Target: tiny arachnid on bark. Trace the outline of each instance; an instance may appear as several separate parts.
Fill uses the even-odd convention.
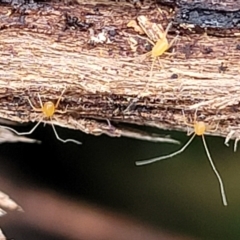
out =
[[[39,108],[34,107],[30,99],[28,97],[28,101],[30,105],[35,112],[41,112],[42,116],[43,115],[37,123],[30,131],[26,132],[19,132],[14,129],[10,127],[4,126],[0,126],[0,128],[2,128],[10,130],[18,135],[29,135],[33,133],[34,131],[40,124],[45,118],[48,119],[51,124],[56,137],[58,140],[64,143],[68,142],[72,142],[78,144],[82,144],[82,143],[76,140],[72,139],[63,139],[59,137],[53,123],[52,122],[53,117],[56,112],[61,113],[66,113],[66,110],[62,111],[61,110],[57,110],[59,104],[61,100],[62,96],[65,91],[65,89],[64,89],[58,99],[55,105],[54,102],[50,101],[48,101],[43,104],[43,103],[39,94],[38,95],[39,100],[40,104],[41,107]]]
[[[155,62],[157,58],[163,55],[166,51],[172,47],[178,36],[174,37],[170,43],[169,42],[167,38],[167,35],[172,25],[172,22],[170,22],[165,30],[163,29],[161,24],[151,23],[145,16],[141,15],[137,19],[140,26],[148,37],[148,41],[153,45],[152,50],[145,55],[150,55],[153,59],[153,60],[150,71],[150,77],[152,77],[152,73],[154,65]]]
[[[197,121],[197,110],[195,113],[194,119],[194,123],[190,124],[186,122],[185,117],[184,110],[183,112],[185,125],[193,127],[193,134],[191,138],[189,140],[181,149],[177,151],[167,155],[149,159],[148,160],[144,160],[136,161],[136,165],[138,166],[150,164],[159,161],[173,157],[181,153],[188,147],[195,137],[196,135],[202,137],[203,144],[209,161],[212,168],[218,180],[220,186],[220,190],[223,204],[225,206],[227,206],[227,201],[225,192],[223,182],[216,168],[212,159],[206,143],[204,135],[206,131],[207,127],[205,123],[202,121]],[[216,129],[219,126],[217,125]]]

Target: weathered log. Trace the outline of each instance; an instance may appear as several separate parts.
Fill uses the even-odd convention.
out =
[[[164,29],[176,13],[168,7],[161,7],[161,12],[156,6],[155,2],[146,2],[139,8],[129,3],[109,1],[96,1],[85,3],[79,0],[80,4],[69,4],[49,2],[45,4],[16,9],[10,4],[2,5],[0,11],[0,117],[10,120],[20,122],[38,121],[42,116],[29,105],[28,97],[36,108],[40,108],[38,93],[43,101],[57,101],[63,89],[66,89],[57,110],[67,111],[63,113],[56,113],[53,120],[54,124],[80,130],[93,134],[106,133],[115,137],[124,133],[116,127],[115,123],[128,123],[158,127],[163,129],[187,131],[186,121],[192,124],[197,120],[203,120],[208,126],[207,134],[238,139],[240,131],[239,105],[240,99],[239,59],[240,53],[238,39],[233,36],[225,37],[207,36],[203,34],[180,34],[172,46],[170,54],[163,54],[155,64],[151,75],[150,71],[152,59],[143,55],[148,51],[149,43],[145,34],[140,35],[140,30],[126,26],[132,20],[136,20],[138,16],[143,15],[151,22],[161,23]],[[176,31],[171,30],[167,36],[170,42],[176,35]],[[235,31],[235,37],[240,30]],[[194,119],[195,112],[198,117]]]

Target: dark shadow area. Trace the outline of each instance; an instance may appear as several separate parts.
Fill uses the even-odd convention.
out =
[[[20,189],[28,187],[37,191],[39,189],[53,192],[75,202],[85,202],[106,210],[119,213],[158,229],[164,229],[169,232],[177,233],[191,236],[201,239],[238,239],[240,235],[239,225],[240,215],[240,198],[239,151],[234,154],[232,144],[228,149],[224,144],[224,139],[216,137],[205,136],[213,159],[224,183],[229,204],[226,208],[222,204],[218,182],[211,168],[200,137],[196,137],[187,150],[176,157],[146,166],[136,167],[134,161],[171,153],[180,148],[189,138],[185,133],[171,132],[172,137],[181,141],[181,146],[161,143],[154,143],[126,138],[112,138],[105,136],[96,137],[72,130],[57,128],[59,135],[63,138],[73,138],[83,142],[82,146],[70,143],[64,144],[57,141],[50,126],[45,127],[41,125],[31,137],[42,140],[42,144],[0,144],[1,175],[6,177]],[[8,237],[16,239],[59,239],[50,236],[49,238],[41,233],[35,237],[36,231],[32,229],[34,225],[28,228],[25,224],[22,228],[15,223],[5,226]],[[6,192],[9,196],[15,196],[14,200],[18,201],[14,193]],[[28,237],[21,238],[23,229]],[[19,131],[23,131],[30,126],[18,128]],[[170,132],[155,130],[161,133],[169,134]],[[33,236],[27,235],[34,231]],[[4,223],[4,216],[0,221]],[[3,192],[7,190],[0,188]]]

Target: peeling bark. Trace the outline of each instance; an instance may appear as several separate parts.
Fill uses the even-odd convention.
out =
[[[43,101],[57,101],[63,89],[66,89],[58,108],[67,113],[56,113],[53,120],[54,124],[79,130],[96,135],[104,133],[114,136],[124,135],[124,131],[117,127],[117,123],[128,123],[158,127],[163,129],[187,131],[186,121],[192,124],[197,120],[202,120],[207,124],[208,134],[231,138],[238,139],[240,126],[239,112],[240,104],[239,61],[240,53],[239,40],[234,37],[224,37],[209,36],[195,33],[190,35],[180,34],[177,40],[173,45],[169,54],[164,54],[157,59],[150,79],[151,58],[143,54],[148,51],[149,43],[146,35],[142,35],[126,25],[132,20],[136,20],[137,16],[144,15],[152,22],[160,23],[165,28],[176,12],[165,6],[160,6],[161,10],[157,9],[155,2],[145,2],[139,9],[129,3],[119,3],[112,1],[95,1],[86,3],[67,5],[63,3],[50,3],[17,11],[10,5],[0,6],[0,117],[20,123],[24,122],[37,121],[42,118],[41,113],[36,113],[29,104],[28,97],[35,107],[40,107],[38,93]],[[167,37],[170,42],[177,34],[173,27]],[[198,117],[194,119],[195,112]],[[240,31],[235,29],[235,34]]]

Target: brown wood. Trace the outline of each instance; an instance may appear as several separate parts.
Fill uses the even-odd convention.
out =
[[[239,74],[240,43],[236,37],[225,37],[207,36],[202,34],[180,35],[171,48],[171,54],[163,54],[155,63],[153,72],[150,79],[151,58],[143,55],[149,45],[146,35],[142,35],[126,25],[132,20],[136,20],[138,15],[144,15],[152,22],[162,23],[164,30],[175,13],[168,7],[160,7],[162,11],[156,8],[156,2],[146,2],[138,9],[130,3],[110,1],[96,1],[85,3],[79,0],[80,4],[69,4],[49,2],[48,7],[27,9],[23,12],[13,11],[10,5],[0,6],[0,117],[19,122],[37,121],[42,115],[35,112],[29,104],[28,98],[33,102],[34,106],[40,107],[37,94],[40,94],[42,101],[57,100],[63,89],[66,89],[58,109],[63,111],[67,108],[66,113],[56,113],[53,123],[62,126],[77,129],[93,134],[105,133],[115,136],[123,135],[122,130],[114,127],[115,122],[152,126],[164,129],[187,131],[186,121],[192,124],[194,120],[194,114],[197,113],[197,120],[204,120],[208,127],[207,134],[233,138],[239,138],[240,81]],[[66,14],[70,16],[76,16],[81,23],[93,25],[83,32],[78,26],[66,28]],[[105,30],[106,42],[90,44],[91,36],[96,36]],[[167,36],[170,42],[176,35],[176,31],[171,31]],[[183,110],[186,117],[183,117]]]

